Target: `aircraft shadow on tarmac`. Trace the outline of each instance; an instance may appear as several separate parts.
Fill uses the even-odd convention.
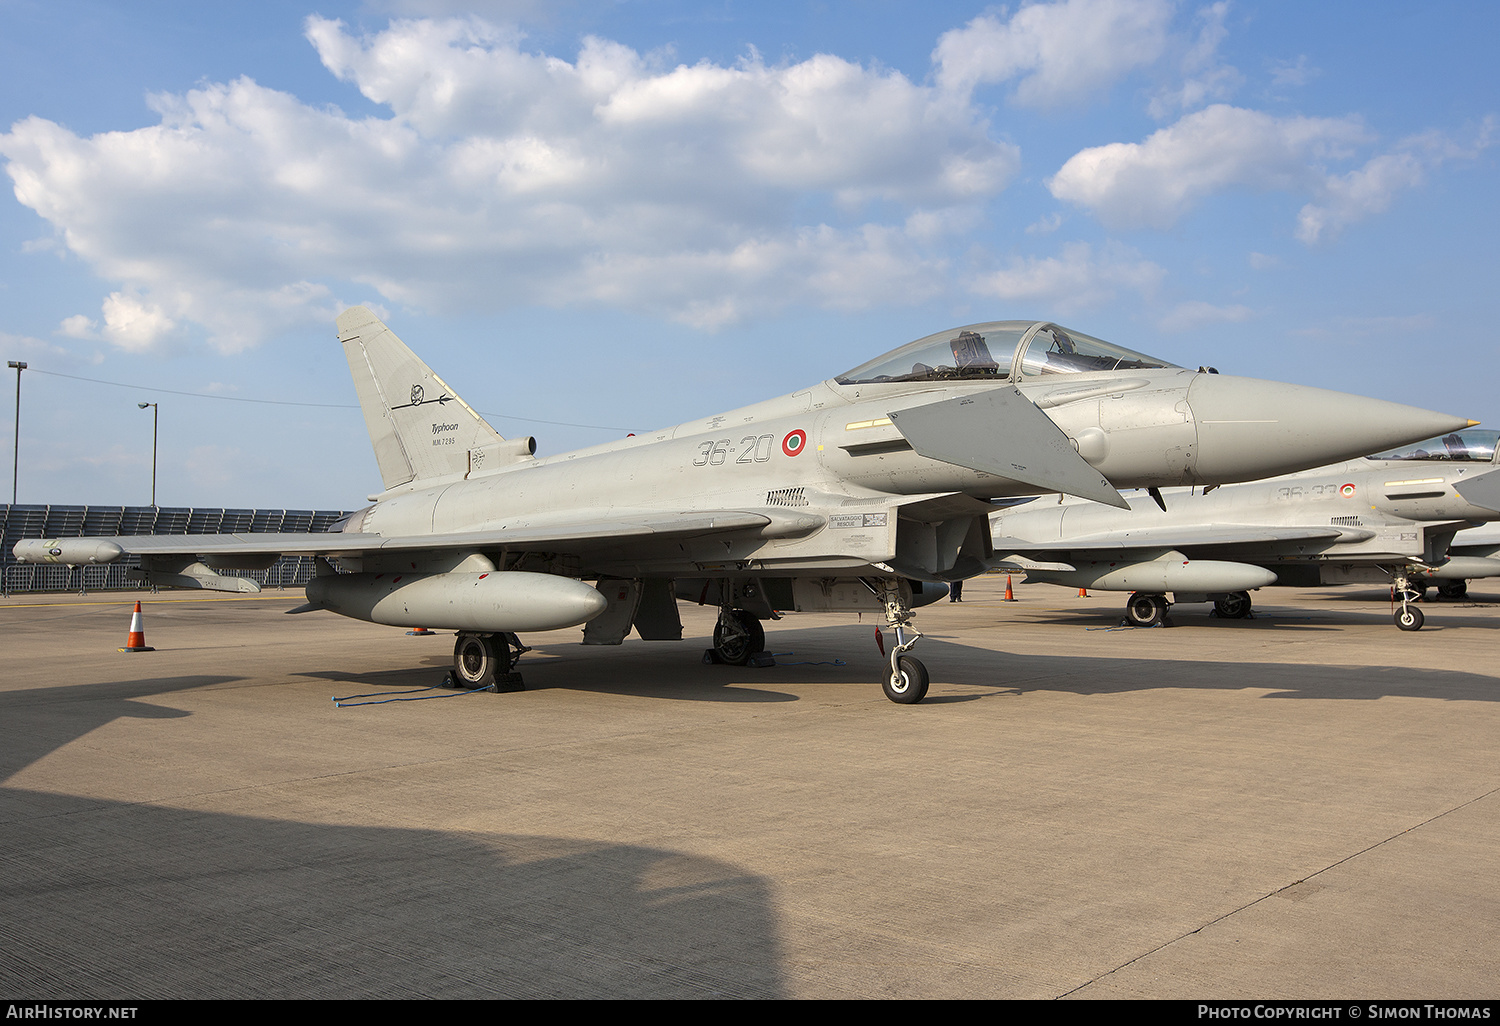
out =
[[[0,960],[0,992],[49,997],[784,997],[787,990],[769,883],[728,863],[657,848],[522,835],[324,824],[70,796],[4,786],[0,788],[0,897],[6,941]],[[883,715],[943,715],[953,702],[1014,698],[1042,690],[1091,695],[1166,688],[1277,689],[1271,697],[1369,700],[1393,695],[1491,701],[1499,690],[1493,677],[1405,666],[1290,665],[1141,658],[1139,644],[1117,657],[1006,653],[930,636],[938,692],[925,705],[892,710],[873,682],[881,664],[867,628],[776,631],[773,651],[796,653],[786,663],[845,658],[845,666],[785,665],[761,669],[701,665],[687,646],[625,645],[603,660],[569,645],[524,667],[531,688],[563,688],[681,700],[768,688],[785,701],[780,682],[860,684]],[[160,680],[78,684],[0,693],[0,771],[7,777],[119,717],[177,717],[189,714],[142,700],[244,678],[184,675]],[[425,654],[411,672],[428,679],[436,671]],[[470,698],[491,710],[515,696]],[[504,789],[485,782],[495,803],[508,801]],[[369,676],[397,682],[400,671]]]
[[[1060,691],[1088,695],[1171,688],[1197,690],[1277,689],[1270,697],[1370,700],[1390,696],[1489,701],[1500,699],[1500,680],[1481,674],[1408,666],[1345,666],[1148,658],[1136,647],[1112,657],[1053,654],[1019,654],[962,644],[960,631],[927,634],[925,641],[934,688],[921,706],[942,705],[1037,691]],[[763,668],[701,665],[697,655],[702,646],[690,639],[674,645],[632,641],[611,649],[583,649],[575,643],[540,645],[518,662],[528,690],[565,689],[593,693],[682,701],[759,702],[797,701],[799,694],[782,689],[783,683],[858,684],[868,688],[871,701],[884,701],[877,683],[885,665],[875,646],[870,625],[846,627],[780,628],[767,639],[778,665]],[[421,665],[359,676],[312,670],[305,675],[361,686],[400,688],[436,683],[447,660],[435,655],[421,658]],[[967,693],[945,692],[943,684],[977,689]],[[1296,630],[1333,630],[1338,628],[1297,625]],[[1141,633],[1129,629],[1118,632],[1121,639]],[[1095,617],[1103,627],[1119,621]],[[992,628],[1003,634],[1004,621]],[[1236,629],[1255,625],[1235,622]]]
[[[729,677],[717,675],[717,679],[706,679],[708,673],[683,672],[682,662],[675,662],[656,680],[645,679],[637,665],[622,675],[620,667],[601,661],[594,667],[598,677],[582,689],[593,692],[702,702],[767,703],[797,701],[797,695],[735,685]],[[367,689],[389,689],[392,693],[417,687],[436,686],[444,677],[449,660],[424,658],[420,668],[405,668],[353,674],[333,671],[307,671],[297,674],[302,677],[325,680],[348,690]],[[528,654],[515,668],[522,674],[527,690],[541,690],[557,686],[575,687],[572,683],[560,686],[553,671],[568,663],[539,647],[535,656]],[[624,663],[640,663],[626,655]],[[735,669],[747,673],[757,672],[740,667]]]
[[[780,949],[766,881],[721,861],[656,848],[531,836],[330,825],[181,809],[0,787],[1,920],[7,940],[0,958],[0,992],[33,998],[552,997],[785,997]],[[159,681],[110,683],[0,694],[5,776],[118,717],[189,715],[133,700],[230,680],[222,677],[184,677]]]
[[[140,699],[153,699],[190,689],[234,682],[244,678],[218,675],[190,675],[104,683],[81,683],[0,693],[0,738],[0,782],[7,779],[49,753],[119,718],[171,719],[189,716],[189,712],[168,708]]]
[[[0,968],[0,991],[35,997],[183,998],[192,997],[668,998],[673,997],[775,998],[785,996],[767,882],[722,862],[658,849],[527,836],[458,834],[430,830],[334,826],[0,790],[0,814],[12,823],[0,844],[8,870],[0,885],[8,936]],[[24,829],[16,830],[16,802],[25,806]]]

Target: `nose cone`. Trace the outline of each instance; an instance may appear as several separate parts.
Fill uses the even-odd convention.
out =
[[[1198,450],[1195,476],[1204,484],[1229,483],[1294,472],[1365,455],[1465,428],[1472,423],[1466,419],[1380,400],[1309,387],[1222,375],[1198,374],[1188,389],[1188,401],[1197,428]]]

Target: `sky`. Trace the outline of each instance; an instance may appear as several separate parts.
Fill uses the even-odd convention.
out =
[[[345,306],[366,304],[504,435],[535,435],[543,456],[669,425],[798,390],[932,331],[993,319],[1046,319],[1182,365],[1364,394],[1500,424],[1494,381],[1500,302],[1500,146],[1500,4],[1070,0],[1018,4],[503,0],[229,4],[0,0],[0,158],[10,190],[0,200],[0,355],[22,361],[18,502],[131,506],[151,500],[152,412],[159,412],[157,501],[160,505],[357,509],[380,482],[332,321]],[[14,442],[14,371],[0,380],[4,442]]]

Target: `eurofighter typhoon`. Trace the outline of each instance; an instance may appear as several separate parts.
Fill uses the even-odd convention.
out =
[[[453,677],[458,686],[486,687],[511,669],[513,635],[585,624],[584,644],[619,644],[632,628],[644,639],[681,639],[677,598],[718,606],[711,656],[740,665],[764,650],[763,622],[788,611],[879,612],[894,634],[883,688],[894,703],[918,703],[928,690],[928,670],[909,652],[920,637],[911,610],[993,563],[989,517],[993,499],[1058,492],[1124,508],[1117,487],[1224,484],[1312,467],[1464,427],[1464,419],[1341,393],[1189,370],[1044,322],[999,321],[945,331],[917,340],[823,383],[728,413],[578,451],[537,459],[532,437],[504,439],[368,310],[355,306],[337,322],[384,485],[368,506],[321,535],[260,534],[27,540],[14,546],[18,560],[77,564],[140,557],[150,583],[222,590],[255,590],[253,582],[216,573],[217,569],[265,567],[282,553],[319,556],[306,606],[383,624],[456,630]]]
[[[1500,545],[1454,535],[1480,524],[1500,520],[1500,473],[1496,461],[1497,432],[1466,430],[1365,458],[1271,479],[1214,489],[1203,495],[1175,489],[1132,499],[1129,510],[1106,509],[1090,502],[1030,503],[993,518],[993,545],[1007,563],[1025,571],[1029,581],[1107,591],[1130,591],[1125,619],[1135,626],[1153,626],[1165,620],[1171,595],[1176,602],[1213,601],[1218,616],[1238,619],[1251,615],[1251,590],[1267,585],[1320,586],[1356,583],[1389,583],[1399,604],[1393,619],[1402,630],[1420,630],[1425,616],[1412,602],[1434,584],[1447,595],[1461,595],[1468,579],[1500,576]]]

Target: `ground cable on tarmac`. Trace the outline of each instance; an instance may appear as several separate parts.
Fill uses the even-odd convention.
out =
[[[425,695],[420,692],[440,690],[436,686],[405,691],[359,694],[342,697],[330,696],[337,708],[351,707],[442,698],[460,697],[480,692],[493,690],[492,686],[488,686],[442,694]],[[415,695],[420,697],[379,697],[382,696],[406,696]],[[372,701],[350,701],[354,699],[367,699],[376,699]]]

